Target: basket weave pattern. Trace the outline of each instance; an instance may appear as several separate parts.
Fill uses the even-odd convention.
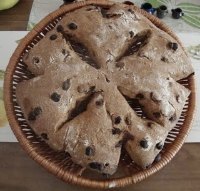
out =
[[[16,101],[16,85],[22,81],[32,78],[32,74],[28,71],[26,66],[22,61],[22,56],[32,48],[45,36],[47,32],[52,30],[65,13],[69,12],[84,6],[92,4],[108,7],[114,3],[104,0],[99,1],[95,0],[89,0],[82,2],[76,3],[64,6],[58,10],[50,14],[44,19],[22,40],[12,56],[6,71],[4,86],[4,98],[6,110],[9,122],[12,129],[19,142],[26,152],[36,161],[53,174],[67,182],[95,188],[102,188],[119,187],[138,182],[158,171],[168,163],[174,157],[181,147],[191,127],[195,104],[195,98],[194,77],[192,76],[182,80],[180,80],[180,83],[191,90],[191,93],[186,103],[181,116],[177,124],[169,134],[166,140],[164,148],[162,151],[162,159],[151,167],[145,170],[142,170],[132,163],[130,159],[126,154],[122,155],[120,165],[124,165],[125,172],[116,178],[102,179],[93,179],[89,178],[85,175],[80,176],[84,169],[72,162],[69,155],[64,152],[56,152],[50,148],[47,144],[38,137],[34,133],[27,123],[19,106]],[[156,18],[134,6],[131,6],[134,10],[141,13],[145,16],[159,28],[163,30],[179,41],[172,31]],[[141,109],[137,107],[137,113],[142,115]]]

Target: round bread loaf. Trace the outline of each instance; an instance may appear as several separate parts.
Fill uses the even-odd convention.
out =
[[[41,40],[23,57],[23,61],[34,75],[32,79],[18,83],[16,91],[17,101],[21,108],[28,123],[36,133],[40,136],[54,149],[68,152],[74,162],[84,167],[92,169],[104,174],[114,174],[117,169],[122,149],[126,150],[134,162],[142,168],[146,168],[151,165],[162,149],[168,133],[177,123],[190,92],[187,88],[178,83],[179,80],[193,74],[193,69],[187,56],[178,42],[166,33],[162,31],[141,14],[136,12],[129,7],[125,7],[119,4],[115,4],[109,8],[94,6],[86,6],[66,14],[52,31],[48,32],[46,36]],[[146,118],[139,116],[127,101],[127,99],[134,99],[140,106],[146,115]]]

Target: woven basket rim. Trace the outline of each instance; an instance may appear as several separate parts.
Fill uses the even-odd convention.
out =
[[[189,104],[186,117],[183,125],[178,136],[173,142],[170,147],[165,153],[160,162],[157,163],[150,168],[126,177],[116,179],[102,180],[92,180],[77,176],[58,168],[55,164],[45,160],[43,156],[39,155],[32,145],[27,139],[22,132],[14,113],[14,107],[12,99],[12,80],[15,69],[20,57],[26,48],[33,38],[37,36],[47,24],[54,20],[58,17],[68,12],[82,7],[88,5],[92,4],[102,6],[110,6],[115,3],[110,1],[104,0],[99,1],[97,0],[89,0],[87,1],[83,1],[66,5],[55,11],[51,13],[47,16],[35,26],[33,30],[28,33],[23,39],[18,46],[10,59],[9,63],[6,70],[4,82],[4,99],[5,107],[9,123],[11,128],[22,147],[31,158],[38,162],[42,166],[50,172],[65,181],[71,183],[89,187],[98,188],[103,188],[120,187],[136,183],[144,179],[158,171],[171,161],[171,160],[181,148],[183,144],[185,139],[189,132],[193,118],[194,110],[196,101],[195,100],[195,83],[193,75],[189,78],[191,94]],[[166,32],[180,43],[184,50],[185,50],[178,38],[162,21],[135,6],[131,5],[123,5],[126,6],[131,6],[135,11],[139,12],[149,19],[155,25],[162,30]]]

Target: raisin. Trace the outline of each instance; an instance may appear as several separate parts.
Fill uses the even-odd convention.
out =
[[[162,58],[161,56],[161,61],[166,62],[169,60],[167,58],[163,56]]]
[[[114,124],[120,124],[121,120],[121,118],[122,117],[119,116],[115,117],[114,122]]]
[[[135,32],[131,31],[128,33],[130,34],[130,38],[133,38],[134,37],[134,33]]]
[[[34,107],[34,111],[33,109],[29,114],[28,119],[29,121],[33,121],[37,119],[35,118],[40,115],[42,113],[42,109],[40,107],[36,107],[35,109]]]
[[[56,40],[57,38],[57,36],[58,35],[54,34],[50,36],[50,40]]]
[[[54,92],[55,93],[51,94],[51,99],[55,102],[59,102],[61,97],[58,93]]]
[[[33,63],[39,63],[40,61],[38,57],[33,57]]]
[[[155,157],[154,162],[159,162],[161,159],[161,154],[159,154]]]
[[[153,122],[149,122],[148,121],[147,126],[151,128],[154,123]]]
[[[57,29],[57,32],[63,32],[64,30],[63,26],[62,25],[58,25],[56,29]]]
[[[129,12],[133,14],[134,14],[134,11],[132,9],[128,9]]]
[[[106,162],[105,167],[109,166],[109,163],[107,163]]]
[[[154,112],[153,115],[155,118],[160,118],[161,116],[160,112]]]
[[[36,120],[36,117],[33,111],[29,113],[28,119],[29,121],[33,121]]]
[[[42,109],[40,107],[36,107],[34,110],[35,117],[36,116],[37,116],[41,114],[42,113]]]
[[[179,104],[181,101],[180,95],[178,95],[176,96],[176,100]]]
[[[144,99],[144,95],[140,93],[139,92],[136,96],[137,99]]]
[[[112,129],[112,134],[114,135],[119,134],[117,135],[121,134],[122,131],[118,128],[113,127],[115,128]]]
[[[162,150],[163,149],[163,145],[162,142],[160,142],[156,144],[156,148],[159,150]]]
[[[145,149],[148,148],[149,144],[148,146],[148,141],[145,139],[144,139],[140,141],[140,146]]]
[[[89,162],[89,166],[92,170],[93,169],[101,171],[103,167],[101,163],[95,162],[91,162],[90,164]]]
[[[178,44],[177,43],[169,42],[168,45],[169,48],[175,51],[178,49]]]
[[[175,112],[169,119],[169,121],[173,122],[177,119],[176,114]]]
[[[88,92],[89,93],[94,93],[95,91],[96,86],[91,86]]]
[[[106,82],[110,83],[110,81],[106,76],[105,79],[106,77]]]
[[[72,30],[76,30],[78,28],[76,24],[74,23],[70,23],[69,25],[68,23],[68,28]]]
[[[151,168],[151,166],[153,165],[149,164],[147,165],[146,165],[145,169],[147,169]]]
[[[70,88],[70,79],[67,79],[67,80],[63,82],[62,89],[66,91]]]
[[[101,99],[95,102],[97,106],[102,106],[104,102],[103,99]]]
[[[85,155],[90,156],[94,156],[95,152],[94,148],[89,146],[87,147],[86,147],[85,151]]]
[[[68,54],[67,53],[66,49],[62,49],[62,54],[64,55]]]
[[[45,133],[42,133],[41,136],[44,140],[49,140],[48,137],[49,136]]]

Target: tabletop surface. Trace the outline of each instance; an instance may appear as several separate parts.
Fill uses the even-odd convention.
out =
[[[75,190],[85,191],[90,189],[86,188],[82,188],[75,186],[66,184],[49,173],[39,165],[29,158],[25,152],[21,148],[18,143],[0,143],[0,191],[67,191],[77,191]],[[139,183],[131,186],[113,190],[130,191],[169,191],[200,191],[200,144],[194,143],[189,143],[184,145],[180,151],[168,165],[154,175]],[[26,30],[28,19],[32,4],[32,0],[20,0],[20,3],[18,4],[12,9],[5,11],[0,11],[0,31],[13,30]]]

